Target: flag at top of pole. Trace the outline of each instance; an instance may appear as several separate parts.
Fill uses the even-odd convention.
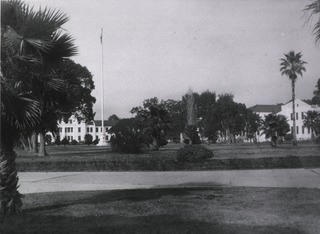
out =
[[[103,41],[103,28],[101,28],[100,42],[102,45]]]

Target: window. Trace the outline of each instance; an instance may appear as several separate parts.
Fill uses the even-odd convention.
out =
[[[80,134],[81,130],[81,127],[78,127],[78,131]]]
[[[91,126],[90,128],[90,132],[93,132],[93,128]]]
[[[69,121],[70,125],[72,122],[71,118]]]
[[[70,131],[73,132],[73,128],[70,128]]]
[[[296,133],[299,134],[299,127],[297,125],[296,129]]]
[[[293,113],[291,113],[291,120],[293,120]]]
[[[81,141],[81,136],[78,136],[78,141]]]
[[[71,136],[71,142],[73,140],[73,136]]]
[[[305,117],[304,112],[301,112],[301,119],[305,119]]]
[[[87,127],[87,132],[89,132],[89,127]]]
[[[96,140],[98,140],[98,136],[96,136]]]
[[[109,136],[107,134],[106,136],[106,140],[109,140]]]
[[[304,134],[304,127],[302,125],[302,134]]]
[[[291,127],[291,134],[293,134],[293,127]]]
[[[70,136],[67,136],[67,140],[70,141]]]
[[[97,126],[96,128],[96,132],[99,132],[99,130]]]
[[[298,120],[298,113],[296,113],[296,120]]]

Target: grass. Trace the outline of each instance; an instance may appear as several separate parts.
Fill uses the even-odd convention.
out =
[[[18,216],[5,218],[0,225],[0,233],[42,233],[145,233],[235,233],[282,233],[286,234],[301,233],[319,233],[320,227],[320,189],[304,189],[225,187],[217,187],[213,188],[194,188],[134,190],[71,192],[61,192],[37,194],[28,194],[24,199],[24,213]]]
[[[290,144],[284,144],[280,145],[276,148],[272,148],[269,144],[261,144],[257,145],[251,144],[240,144],[232,145],[220,144],[204,145],[212,150],[215,157],[207,162],[192,164],[181,164],[176,161],[176,152],[183,144],[169,144],[158,151],[148,151],[143,154],[127,154],[113,153],[110,148],[84,145],[52,146],[47,147],[49,157],[39,157],[35,154],[17,149],[17,166],[20,171],[118,171],[148,171],[189,170],[242,169],[282,168],[320,167],[320,146],[312,144],[300,144],[294,147]]]

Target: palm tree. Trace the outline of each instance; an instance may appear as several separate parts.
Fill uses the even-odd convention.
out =
[[[302,72],[305,72],[306,70],[304,66],[306,63],[305,61],[301,60],[302,55],[299,51],[299,53],[295,53],[294,51],[290,51],[288,54],[284,54],[285,58],[282,58],[281,61],[280,66],[281,66],[280,70],[282,75],[284,75],[288,76],[291,81],[292,89],[292,101],[293,129],[293,145],[297,145],[296,131],[295,100],[295,83],[298,77],[298,75],[302,76]]]
[[[37,128],[41,122],[43,109],[46,105],[42,99],[43,93],[39,92],[39,87],[56,87],[59,82],[59,77],[56,76],[53,68],[55,64],[63,58],[72,56],[77,52],[70,35],[62,32],[61,27],[68,19],[64,13],[46,8],[42,10],[35,11],[26,4],[19,0],[9,0],[7,1],[1,1],[1,134],[0,193],[1,213],[15,213],[20,211],[22,203],[17,188],[18,179],[15,167],[15,154],[13,150],[13,146],[21,132],[29,132]]]
[[[0,149],[1,153],[0,164],[0,218],[2,214],[20,213],[22,204],[21,199],[21,195],[18,191],[18,178],[15,163],[16,154],[13,150],[14,144],[19,137],[20,132],[30,130],[37,124],[41,113],[38,102],[28,93],[19,91],[13,88],[14,86],[5,80],[1,73],[1,110]]]
[[[284,137],[290,129],[285,116],[283,115],[282,115],[268,114],[262,122],[262,128],[261,126],[262,131],[261,135],[265,133],[266,139],[271,138],[271,146],[276,147],[276,144],[279,137]]]
[[[311,129],[311,138],[313,142],[314,140],[314,133],[316,133],[318,135],[320,132],[320,112],[313,110],[314,111],[309,111],[305,114],[307,114],[304,120],[304,126]]]
[[[315,0],[315,1],[308,5],[304,8],[304,11],[309,14],[308,19],[308,21],[311,20],[312,16],[320,14],[320,0]],[[320,19],[318,19],[313,29],[313,34],[315,35],[316,39],[316,41],[319,41],[320,39]]]

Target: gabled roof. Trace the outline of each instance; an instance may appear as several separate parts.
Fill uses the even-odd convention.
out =
[[[276,104],[278,105],[256,105],[248,108],[250,109],[254,112],[269,113],[277,113],[281,111],[281,104]]]
[[[104,126],[113,126],[119,121],[114,121],[104,120]],[[102,126],[102,121],[100,120],[95,120],[90,122],[86,124],[91,125],[93,125],[93,121],[96,127],[97,126]]]

